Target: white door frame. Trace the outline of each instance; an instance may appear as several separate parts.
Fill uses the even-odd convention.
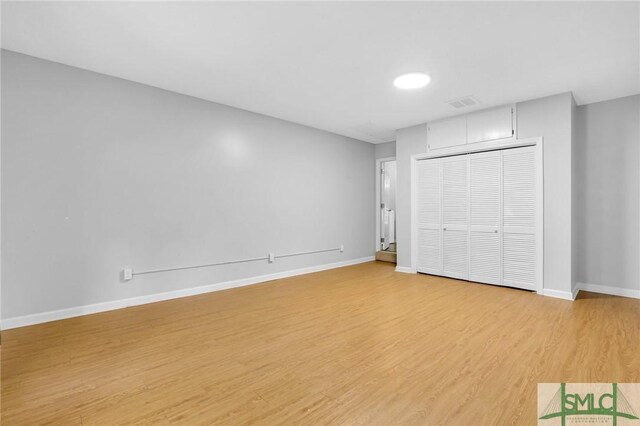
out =
[[[396,156],[392,157],[387,157],[376,159],[376,203],[375,208],[376,220],[375,245],[374,247],[376,252],[380,251],[380,242],[381,234],[380,232],[381,228],[380,215],[381,193],[381,169],[382,163],[392,161],[396,161]]]
[[[543,295],[544,283],[544,210],[543,205],[544,201],[543,156],[543,137],[538,137],[522,139],[511,138],[494,143],[478,146],[460,145],[456,151],[447,150],[447,153],[428,153],[412,155],[410,163],[411,181],[411,253],[411,273],[417,273],[417,228],[416,213],[417,204],[416,199],[417,190],[416,185],[416,177],[417,161],[426,159],[494,150],[530,146],[536,146],[536,183],[537,201],[536,222],[537,266],[536,292]]]

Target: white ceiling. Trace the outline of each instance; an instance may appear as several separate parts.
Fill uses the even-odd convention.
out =
[[[640,93],[640,3],[550,2],[442,3],[342,2],[260,3],[155,2],[2,2],[2,44],[3,48],[296,122],[375,143],[393,140],[395,129],[462,112],[444,102],[471,94],[482,102],[476,109],[573,90],[577,103],[582,104]],[[416,91],[399,91],[391,83],[399,73],[422,70],[432,77],[431,85]]]

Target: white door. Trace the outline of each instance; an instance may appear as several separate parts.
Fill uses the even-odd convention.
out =
[[[469,281],[493,284],[502,284],[502,203],[501,197],[502,183],[502,151],[494,151],[469,155],[470,167],[470,237]]]
[[[418,272],[440,275],[442,274],[442,232],[441,209],[441,159],[436,159],[417,161],[417,243],[418,255],[417,268]]]
[[[537,207],[536,184],[536,153],[535,146],[503,150],[503,284],[509,286],[532,290],[536,289],[537,254],[536,245],[536,213]]]
[[[443,268],[442,275],[467,280],[469,275],[468,248],[468,207],[469,184],[468,177],[468,155],[449,157],[441,159],[442,169],[442,246]]]
[[[390,244],[396,243],[395,237],[396,223],[395,219],[396,185],[397,169],[395,160],[382,162],[381,167],[381,190],[380,197],[381,201],[380,210],[380,220],[381,250],[387,250],[390,248]]]
[[[423,160],[417,162],[417,238],[418,272],[426,273],[479,282],[535,290],[539,272],[538,246],[537,223],[538,205],[536,157],[536,147],[524,147],[505,150]]]

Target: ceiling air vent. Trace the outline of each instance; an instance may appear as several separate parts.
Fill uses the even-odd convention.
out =
[[[449,101],[447,103],[457,109],[476,105],[480,103],[477,99],[472,96],[465,96],[465,97]]]

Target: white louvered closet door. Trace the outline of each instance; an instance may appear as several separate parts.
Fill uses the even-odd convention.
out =
[[[454,157],[443,158],[441,162],[442,166],[442,225],[443,229],[442,236],[442,245],[443,267],[442,274],[449,277],[467,280],[469,276],[468,226],[469,216],[469,206],[468,202],[469,190],[468,170],[469,166],[469,155],[463,155]]]
[[[494,151],[469,155],[470,191],[469,270],[469,281],[493,284],[502,284],[502,203],[501,195],[502,187],[502,151]]]
[[[441,213],[441,159],[435,159],[417,161],[417,225],[418,259],[417,270],[420,272],[438,275],[442,274],[442,236]]]
[[[536,155],[535,146],[503,150],[503,284],[509,286],[532,290],[536,289],[537,252],[536,247]]]

